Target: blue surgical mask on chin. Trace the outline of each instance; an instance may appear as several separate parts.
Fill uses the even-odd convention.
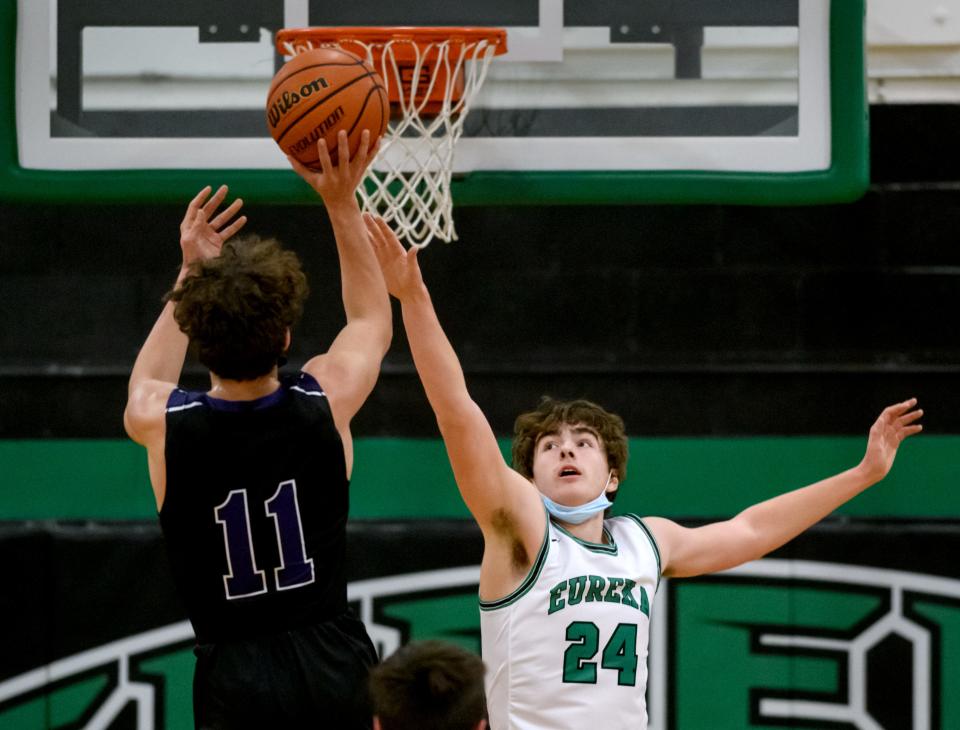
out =
[[[541,493],[541,498],[549,514],[560,521],[570,524],[580,524],[599,512],[603,511],[613,505],[606,495],[606,489],[612,477],[612,469],[600,494],[589,502],[576,506],[569,506],[558,504],[545,495]]]

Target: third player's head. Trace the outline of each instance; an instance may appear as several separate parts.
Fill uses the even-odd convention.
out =
[[[628,454],[628,444],[622,418],[587,400],[559,401],[544,397],[536,410],[520,415],[515,422],[513,448],[513,467],[522,475],[532,480],[540,492],[555,502],[572,507],[593,499],[604,489],[610,501],[615,498],[619,483],[625,479]]]
[[[411,643],[399,649],[370,673],[370,689],[375,713],[374,730],[481,730],[486,727],[486,706],[483,683],[485,668],[480,657],[456,645],[436,640],[427,640]]]
[[[219,256],[194,263],[178,287],[166,296],[175,303],[174,316],[180,328],[190,339],[202,363],[219,377],[234,380],[250,380],[271,373],[289,345],[290,329],[300,317],[308,288],[296,253],[284,250],[274,239],[263,240],[252,236],[232,239],[225,243]]]

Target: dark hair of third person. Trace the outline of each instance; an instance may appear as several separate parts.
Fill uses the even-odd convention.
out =
[[[473,730],[481,720],[486,719],[486,707],[483,682],[484,666],[480,657],[460,647],[446,642],[429,640],[411,643],[401,648],[373,670],[370,679],[370,688],[375,714],[379,719],[382,730]]]

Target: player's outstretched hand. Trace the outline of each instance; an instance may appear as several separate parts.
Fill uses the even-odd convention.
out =
[[[248,220],[245,216],[236,217],[243,204],[242,199],[236,199],[225,209],[211,220],[211,217],[226,197],[228,190],[227,185],[221,185],[211,197],[211,186],[204,187],[190,202],[180,226],[180,244],[183,257],[183,267],[196,261],[219,256],[222,245],[242,228]]]
[[[287,156],[293,169],[320,195],[327,207],[346,201],[355,204],[356,190],[362,180],[369,162],[374,158],[379,147],[379,140],[371,146],[369,129],[362,132],[360,144],[354,157],[350,158],[347,133],[342,129],[338,134],[337,164],[333,164],[324,140],[318,140],[317,146],[319,158],[320,170],[309,169],[293,157]]]
[[[393,231],[383,218],[364,212],[363,218],[371,245],[377,257],[389,293],[401,301],[426,291],[417,259],[418,247],[405,249]]]
[[[870,430],[866,452],[860,466],[876,481],[883,479],[891,469],[899,447],[902,441],[912,435],[921,432],[922,426],[917,422],[923,416],[923,410],[914,407],[918,404],[914,397],[903,402],[887,407],[880,415]]]

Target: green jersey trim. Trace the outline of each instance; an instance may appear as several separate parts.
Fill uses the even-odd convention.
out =
[[[604,524],[603,535],[606,539],[606,543],[595,543],[583,540],[577,537],[564,528],[558,522],[553,522],[554,527],[583,547],[595,553],[614,555],[618,555],[618,547],[612,535]]]
[[[536,558],[528,574],[520,585],[508,595],[500,599],[492,601],[486,601],[479,599],[479,606],[481,611],[491,611],[506,607],[514,603],[531,590],[536,583],[546,562],[550,542],[549,535],[549,519],[545,519],[544,537]]]
[[[656,559],[657,567],[657,588],[659,588],[660,579],[662,575],[661,555],[656,541],[652,533],[640,517],[633,513],[629,513],[624,516],[634,520],[645,534],[650,542]]]

